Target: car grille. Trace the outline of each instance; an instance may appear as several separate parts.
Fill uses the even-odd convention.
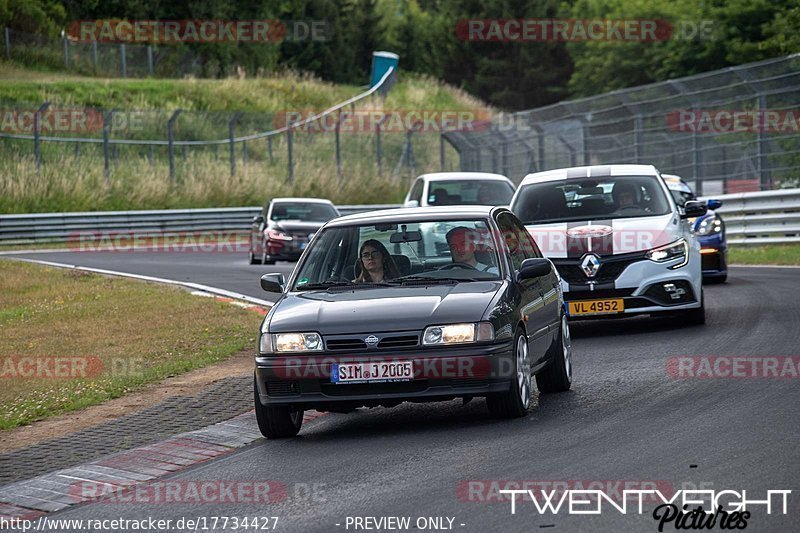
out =
[[[267,392],[268,396],[285,396],[299,394],[299,384],[295,381],[267,381],[266,384]]]
[[[610,283],[615,281],[627,267],[634,263],[644,259],[644,254],[640,252],[632,254],[623,254],[619,256],[608,256],[600,258],[601,264],[596,275],[590,278],[585,275],[580,266],[582,258],[572,259],[554,259],[553,262],[562,278],[566,282],[572,284],[581,284],[591,281],[599,283]]]
[[[357,350],[366,348],[366,344],[363,340],[357,339],[331,339],[326,342],[326,346],[328,350],[334,351],[339,350]]]
[[[376,348],[381,349],[392,349],[419,346],[419,333],[407,334],[386,335],[376,334],[380,339]],[[368,348],[365,342],[362,338],[350,337],[337,337],[333,338],[326,338],[325,344],[328,351],[344,351],[367,350]]]

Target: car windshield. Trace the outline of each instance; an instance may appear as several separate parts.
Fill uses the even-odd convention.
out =
[[[271,213],[271,219],[275,221],[290,220],[295,220],[313,222],[326,222],[338,216],[337,212],[331,205],[322,203],[281,202],[273,205]]]
[[[670,210],[670,205],[658,179],[653,176],[626,176],[618,177],[575,179],[552,181],[529,184],[522,188],[510,209],[526,224],[538,224],[571,221],[587,221],[616,218],[628,218],[668,214]]]
[[[429,185],[428,204],[432,206],[453,205],[508,205],[514,193],[513,187],[507,182],[503,180],[482,180],[453,180],[431,181]]]
[[[694,195],[690,192],[671,189],[670,191],[676,203],[679,207],[683,207],[687,201],[691,201],[695,199]]]
[[[330,227],[325,229],[314,239],[300,264],[293,290],[334,290],[422,284],[455,283],[499,279],[499,265],[496,242],[485,220],[466,220],[415,221]]]

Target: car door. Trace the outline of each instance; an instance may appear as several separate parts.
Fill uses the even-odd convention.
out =
[[[520,297],[520,301],[517,309],[519,314],[518,318],[525,322],[532,362],[534,366],[545,357],[545,352],[549,346],[550,334],[549,321],[545,304],[540,280],[535,278],[516,281],[516,273],[521,266],[523,261],[528,258],[516,226],[513,215],[506,211],[501,213],[495,218],[501,233],[501,239],[511,260],[512,274],[512,282],[517,286]]]
[[[539,277],[539,286],[543,299],[543,307],[544,311],[543,318],[547,323],[550,340],[544,344],[549,345],[556,338],[560,324],[562,301],[559,279],[554,267],[547,276]],[[516,216],[511,216],[512,223],[516,235],[521,247],[527,258],[540,258],[544,257],[530,234]]]
[[[251,248],[253,251],[254,255],[259,256],[264,253],[263,246],[263,230],[264,230],[268,214],[268,206],[265,206],[262,210],[261,215],[254,220],[251,226]]]

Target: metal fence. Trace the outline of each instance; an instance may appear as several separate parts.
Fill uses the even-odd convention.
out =
[[[688,77],[607,93],[498,117],[490,126],[479,131],[444,133],[445,138],[459,151],[461,169],[500,172],[519,182],[527,173],[570,166],[617,163],[652,163],[663,172],[679,175],[693,184],[698,194],[718,194],[798,186],[800,173],[800,53],[787,57],[742,65]]]
[[[231,74],[224,63],[203,57],[186,46],[173,45],[157,46],[146,44],[91,42],[78,42],[65,36],[52,37],[15,30],[5,27],[3,31],[2,38],[5,58],[22,64],[48,67],[59,70],[66,70],[85,75],[130,78],[153,76],[161,78],[206,77],[217,77]]]
[[[216,112],[208,111],[107,109],[39,103],[0,102],[3,124],[0,134],[0,156],[9,161],[33,158],[37,173],[43,164],[79,163],[83,167],[90,164],[102,166],[107,183],[111,180],[115,166],[125,159],[133,169],[143,165],[160,166],[173,182],[179,182],[187,161],[225,168],[233,177],[242,165],[260,165],[258,169],[270,175],[283,175],[290,184],[298,173],[308,176],[376,176],[411,177],[420,172],[447,168],[438,133],[419,130],[416,124],[391,122],[391,129],[379,121],[365,129],[363,116],[382,113],[384,98],[396,79],[395,69],[390,68],[375,86],[326,110],[288,109],[272,113]],[[449,166],[456,167],[455,151],[451,152]],[[348,129],[348,120],[356,125]]]

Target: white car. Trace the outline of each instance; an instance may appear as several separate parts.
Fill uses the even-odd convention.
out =
[[[525,225],[546,257],[550,258],[558,270],[570,317],[607,317],[613,315],[672,313],[681,315],[688,324],[705,323],[700,247],[687,219],[703,215],[707,208],[703,202],[686,202],[683,208],[678,206],[658,170],[650,165],[604,165],[560,169],[530,174],[522,181],[511,202],[511,209]]]
[[[514,193],[515,188],[513,182],[505,176],[498,174],[479,172],[441,172],[421,175],[413,183],[404,201],[404,207],[421,207],[451,205],[484,205],[501,206],[508,205]]]

